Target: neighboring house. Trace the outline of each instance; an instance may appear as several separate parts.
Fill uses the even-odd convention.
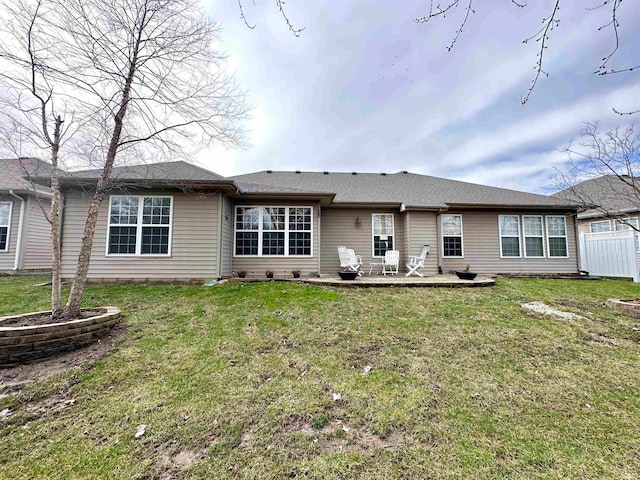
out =
[[[354,248],[366,263],[380,261],[387,249],[401,250],[403,265],[409,255],[418,255],[424,243],[432,247],[423,272],[437,275],[439,265],[445,272],[470,265],[472,269],[485,273],[545,274],[578,272],[574,205],[556,198],[403,172],[390,174],[313,172],[259,172],[227,178],[181,161],[115,169],[112,185],[100,209],[89,272],[89,279],[136,280],[212,279],[243,271],[262,278],[268,269],[278,276],[290,275],[294,269],[306,274],[335,275],[339,267],[338,244]],[[90,195],[89,189],[99,175],[99,171],[74,172],[62,180],[65,199],[62,250],[63,277],[73,276]]]
[[[639,227],[640,213],[640,198],[631,184],[631,178],[624,175],[622,179],[615,175],[606,175],[584,181],[574,186],[556,193],[552,196],[569,201],[573,201],[585,206],[578,213],[578,225],[579,233],[606,233],[620,231],[628,231]],[[640,236],[637,232],[635,236],[636,248],[640,262]]]
[[[50,236],[50,225],[47,219],[47,215],[50,208],[50,192],[48,188],[41,186],[34,187],[28,179],[31,176],[46,176],[50,173],[49,164],[36,158],[0,159],[0,273],[11,273],[50,270],[52,262],[52,250]]]

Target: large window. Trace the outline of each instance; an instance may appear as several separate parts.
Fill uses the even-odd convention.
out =
[[[373,253],[373,257],[384,257],[386,251],[394,249],[394,214],[372,214],[372,233]]]
[[[547,241],[549,257],[568,257],[567,237],[566,218],[563,216],[546,216]]]
[[[107,255],[157,255],[166,256],[170,254],[172,209],[172,197],[152,196],[111,196],[110,202],[107,249]]]
[[[462,215],[458,214],[445,214],[441,216],[443,255],[445,257],[463,257],[463,240],[462,219]]]
[[[590,225],[590,232],[593,233],[597,233],[610,232],[611,230],[611,225],[609,220],[605,220],[603,221],[599,221],[591,222]]]
[[[525,257],[544,257],[543,221],[542,216],[523,216],[523,227],[525,251]]]
[[[235,235],[235,256],[312,256],[312,207],[236,206]]]
[[[520,224],[518,215],[499,215],[498,218],[499,222],[500,250],[501,257],[521,257],[520,242]]]
[[[0,202],[0,251],[8,251],[9,243],[9,237],[11,218],[12,202]]]
[[[636,249],[637,252],[640,252],[640,235],[637,229],[639,228],[638,217],[628,218],[619,220],[615,220],[615,231],[627,231],[636,228],[634,236]]]

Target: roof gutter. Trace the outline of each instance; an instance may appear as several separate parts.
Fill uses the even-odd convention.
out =
[[[18,271],[20,266],[21,253],[22,249],[22,237],[24,220],[25,210],[25,199],[15,194],[13,189],[9,190],[9,195],[17,199],[21,202],[20,209],[18,231],[14,264],[13,271]]]

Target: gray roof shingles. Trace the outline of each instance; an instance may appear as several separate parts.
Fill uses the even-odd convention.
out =
[[[633,187],[620,179],[615,175],[604,175],[599,177],[583,181],[570,188],[556,192],[553,196],[564,200],[575,201],[584,205],[598,206],[600,208],[591,208],[579,213],[578,218],[587,218],[599,216],[603,216],[602,210],[605,210],[614,214],[640,211],[640,199],[637,197]]]
[[[559,198],[475,184],[425,175],[401,172],[392,174],[327,172],[262,171],[229,177],[235,181],[240,182],[248,193],[253,192],[251,184],[272,185],[272,193],[278,193],[280,188],[294,188],[306,191],[336,193],[334,203],[404,204],[409,207],[444,208],[450,205],[491,206],[511,206],[570,207],[572,203]]]
[[[17,192],[22,192],[31,191],[33,187],[31,183],[28,179],[30,177],[45,177],[50,175],[50,164],[37,158],[14,158],[10,159],[0,159],[0,191],[6,191],[13,190]],[[42,191],[42,186],[37,188]]]
[[[226,180],[224,177],[201,167],[182,161],[174,161],[172,162],[167,162],[130,166],[114,167],[111,177],[114,181],[121,180],[138,180],[175,182],[184,181],[207,181]],[[78,171],[68,172],[68,177],[78,179],[94,180],[98,178],[102,172],[102,169],[94,169]]]

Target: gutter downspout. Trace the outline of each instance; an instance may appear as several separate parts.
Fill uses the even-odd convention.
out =
[[[15,194],[13,190],[9,190],[9,195],[21,201],[20,209],[18,229],[15,257],[13,271],[18,271],[20,266],[20,262],[22,250],[22,239],[24,219],[25,209],[25,199]]]

